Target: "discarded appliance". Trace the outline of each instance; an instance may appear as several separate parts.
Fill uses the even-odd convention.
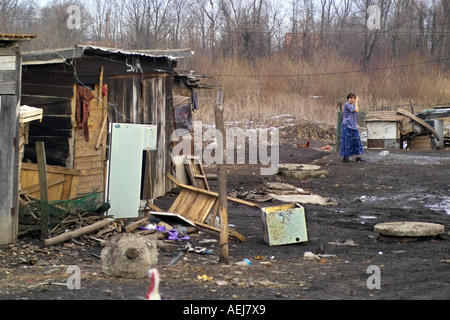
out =
[[[107,213],[117,218],[125,218],[138,217],[140,205],[140,200],[143,169],[142,167],[144,150],[156,150],[157,135],[156,134],[157,129],[155,125],[148,125],[117,123],[111,123],[109,131],[109,159],[107,169],[107,176],[105,198],[111,206]]]
[[[444,121],[441,119],[432,119],[430,120],[425,120],[426,124],[427,123],[432,127],[433,127],[439,136],[440,137],[444,137]],[[431,138],[433,145],[434,145],[439,149],[444,149],[445,147],[444,139],[442,139],[438,140],[435,136]]]
[[[261,212],[263,228],[264,241],[272,246],[304,242],[308,240],[305,218],[304,208],[296,202],[295,204],[291,204],[268,207],[262,208]]]

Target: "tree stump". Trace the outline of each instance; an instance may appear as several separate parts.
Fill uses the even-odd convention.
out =
[[[155,241],[150,240],[145,237],[133,234],[123,233],[110,240],[107,245],[103,248],[101,253],[102,269],[109,276],[137,279],[146,277],[148,269],[155,266],[158,260],[158,253]]]

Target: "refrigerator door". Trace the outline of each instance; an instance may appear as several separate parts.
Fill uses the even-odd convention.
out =
[[[131,124],[121,123],[111,123],[109,129],[110,139],[108,164],[107,167],[107,177],[105,189],[105,200],[111,206],[107,213],[115,218],[129,218],[138,217],[139,212],[143,154],[144,150],[156,150],[156,125],[150,125]]]

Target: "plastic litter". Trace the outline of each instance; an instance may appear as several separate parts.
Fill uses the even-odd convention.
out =
[[[171,240],[190,240],[190,237],[186,235],[187,236],[184,236],[180,237],[180,233],[178,229],[169,229],[167,231],[169,235],[168,239]]]
[[[236,265],[245,266],[249,266],[251,265],[251,261],[248,259],[246,258],[241,261],[237,262],[236,261]]]
[[[194,252],[200,254],[212,254],[213,252],[213,251],[204,247],[198,247],[200,246],[192,247],[192,246],[189,242],[185,247],[188,252]]]
[[[161,232],[165,231],[165,227],[163,226],[158,226],[155,224],[149,223],[149,224],[145,226],[139,227],[140,230],[155,230]]]
[[[186,252],[186,250],[187,249],[183,248],[174,253],[171,260],[168,264],[167,266],[171,266],[175,264]]]

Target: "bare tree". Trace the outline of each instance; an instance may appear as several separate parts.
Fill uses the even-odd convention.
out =
[[[83,43],[87,32],[88,26],[91,22],[91,18],[89,13],[81,1],[77,0],[53,0],[46,6],[40,10],[40,14],[35,17],[31,32],[35,33],[39,36],[30,43],[31,49],[44,49],[65,47],[69,47],[74,45]],[[70,8],[75,8],[76,11],[71,11]]]
[[[216,35],[219,15],[218,10],[216,3],[212,0],[196,0],[200,10],[202,14],[201,19],[200,31],[202,35],[202,47],[203,51],[210,50],[211,54],[211,60],[214,61],[215,57]]]
[[[0,3],[0,33],[25,33],[32,29],[33,17],[35,17],[37,12],[37,6],[35,0],[2,0]]]

